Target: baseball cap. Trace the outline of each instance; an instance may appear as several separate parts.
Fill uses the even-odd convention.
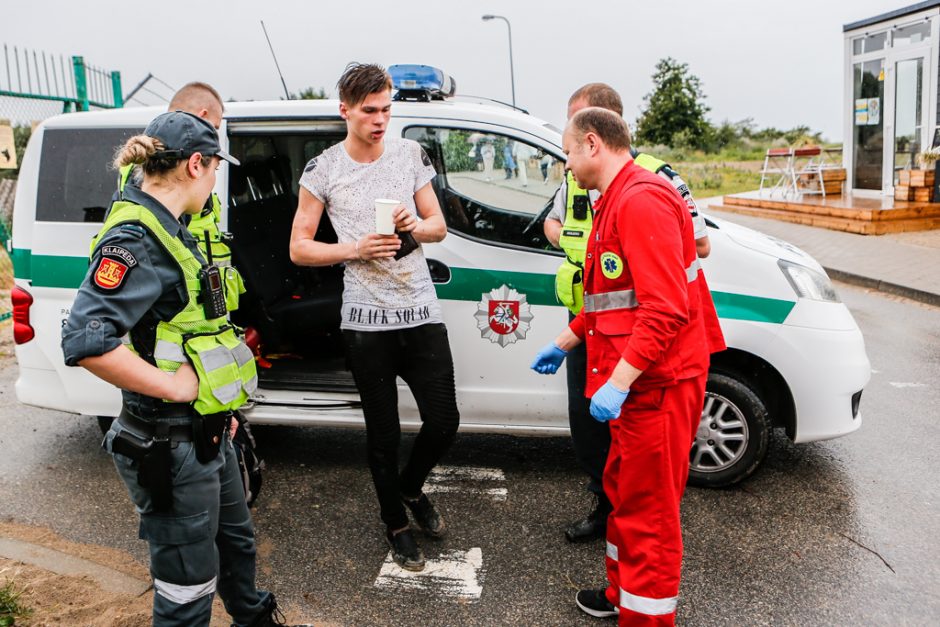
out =
[[[162,113],[152,120],[145,130],[146,135],[160,140],[165,148],[154,155],[160,157],[175,157],[186,159],[197,152],[205,156],[216,156],[234,165],[240,165],[239,161],[223,150],[219,144],[217,132],[209,122],[192,114],[180,111]]]

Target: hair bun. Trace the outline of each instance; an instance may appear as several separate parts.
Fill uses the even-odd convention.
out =
[[[145,163],[152,155],[163,148],[162,142],[146,135],[137,135],[128,139],[124,145],[118,148],[114,158],[114,166],[116,170],[128,165],[137,165]]]

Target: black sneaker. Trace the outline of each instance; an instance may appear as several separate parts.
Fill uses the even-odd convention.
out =
[[[409,528],[394,534],[390,531],[387,531],[386,538],[392,550],[392,558],[400,567],[406,570],[418,572],[423,570],[425,566],[425,560],[421,550]]]
[[[579,608],[586,613],[594,617],[603,618],[613,617],[619,615],[619,609],[608,601],[604,589],[599,590],[582,590],[577,593],[576,598],[576,603]]]
[[[278,606],[276,599],[272,592],[268,598],[264,611],[257,617],[252,622],[249,627],[315,627],[309,623],[299,624],[288,624],[284,615]],[[235,627],[234,623],[231,627]]]
[[[410,510],[419,528],[427,535],[433,538],[440,538],[444,535],[445,529],[445,525],[443,519],[432,503],[426,495],[422,493],[418,499],[414,500],[409,499],[403,496],[402,501]]]

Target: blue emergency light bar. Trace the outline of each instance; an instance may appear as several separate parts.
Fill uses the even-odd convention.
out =
[[[394,97],[395,100],[415,100],[419,101],[440,100],[453,96],[456,90],[456,84],[454,80],[439,69],[430,66],[409,64],[400,64],[387,67],[392,80],[393,86],[397,91]]]

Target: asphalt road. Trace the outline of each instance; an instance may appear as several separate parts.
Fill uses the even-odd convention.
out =
[[[862,430],[842,439],[796,446],[777,433],[763,469],[743,484],[730,490],[689,490],[683,505],[686,552],[678,622],[689,625],[789,624],[936,624],[940,619],[940,499],[936,459],[940,459],[940,309],[840,284],[838,289],[864,331],[874,374],[862,400]],[[437,578],[411,580],[379,576],[387,553],[365,462],[364,432],[270,427],[258,430],[267,464],[265,483],[255,514],[259,543],[259,580],[296,611],[319,623],[347,625],[578,625],[611,624],[581,615],[572,602],[577,588],[603,584],[603,542],[573,546],[563,541],[563,524],[585,512],[589,503],[567,439],[461,435],[444,463],[457,471],[437,478],[437,498],[451,531],[445,541],[423,541],[426,554],[439,566]],[[137,538],[137,519],[108,458],[98,450],[99,432],[94,420],[18,405],[12,390],[16,362],[6,361],[0,375],[0,517],[49,526],[68,539],[125,549],[144,563],[147,549]]]

